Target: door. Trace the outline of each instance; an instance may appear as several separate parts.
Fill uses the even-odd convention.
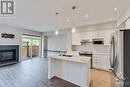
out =
[[[124,30],[124,66],[125,80],[124,87],[130,87],[130,30],[126,30],[125,32]]]
[[[118,32],[113,33],[111,38],[111,42],[110,49],[111,47],[110,51],[110,55],[111,53],[110,58],[110,66],[114,74],[116,74],[119,78],[120,76],[118,75],[122,73],[122,71],[120,69],[122,64],[121,63],[121,58],[122,60],[121,56],[122,52],[121,54],[121,47],[122,49],[121,45],[120,40],[121,42],[120,37],[121,39],[120,31],[116,31]]]
[[[24,35],[22,35],[22,60],[35,57],[38,57],[40,53],[40,44],[41,40],[40,36]]]
[[[117,40],[118,38],[116,34],[113,34],[111,38],[111,40],[110,45],[111,43],[110,48],[110,66],[113,72],[116,74],[116,71],[117,67],[115,66],[119,66],[117,64],[117,49],[118,41]]]

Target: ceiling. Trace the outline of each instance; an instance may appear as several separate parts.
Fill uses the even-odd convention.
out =
[[[0,18],[0,23],[4,24],[11,25],[37,31],[44,32],[52,31],[58,29],[63,29],[72,27],[74,21],[74,17],[73,12],[71,8],[75,5],[77,7],[75,11],[75,22],[76,26],[81,26],[100,23],[111,21],[114,21],[121,17],[126,10],[129,4],[129,0],[15,0],[16,6],[16,17],[12,18]],[[55,15],[55,11],[59,13],[59,15]],[[117,11],[114,10],[114,8],[117,8]],[[88,15],[88,17],[83,17],[86,15]]]

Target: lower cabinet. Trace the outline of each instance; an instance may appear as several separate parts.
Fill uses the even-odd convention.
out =
[[[83,82],[83,79],[82,78],[84,78],[84,72],[86,69],[83,70],[83,66],[85,69],[86,67],[84,67],[82,64],[79,63],[75,63],[75,62],[68,62],[68,81],[72,82],[72,83],[81,84],[81,82]],[[86,79],[84,79],[84,80],[86,80],[88,76],[86,76]],[[86,73],[87,73],[87,70]],[[77,79],[79,79],[77,80]],[[83,84],[83,83],[82,84]]]
[[[93,68],[95,68],[105,70],[109,70],[109,64],[110,66],[109,61],[109,55],[105,54],[94,54],[93,57]]]
[[[58,77],[65,80],[77,85],[81,87],[88,87],[90,82],[90,62],[87,63],[89,64],[76,62],[71,61],[61,60],[57,59],[49,58],[49,61],[48,66],[49,64],[48,73],[48,78],[50,79],[54,76]]]

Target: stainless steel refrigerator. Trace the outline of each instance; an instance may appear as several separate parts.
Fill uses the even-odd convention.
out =
[[[126,30],[119,30],[115,32],[111,35],[111,39],[110,52],[110,69],[114,74],[119,81],[123,83],[119,85],[121,86],[119,87],[130,87],[130,30],[128,29],[124,29]]]

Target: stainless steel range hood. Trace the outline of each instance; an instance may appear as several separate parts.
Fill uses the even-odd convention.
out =
[[[80,41],[81,45],[91,44],[92,42],[92,41],[88,39],[85,39]]]

